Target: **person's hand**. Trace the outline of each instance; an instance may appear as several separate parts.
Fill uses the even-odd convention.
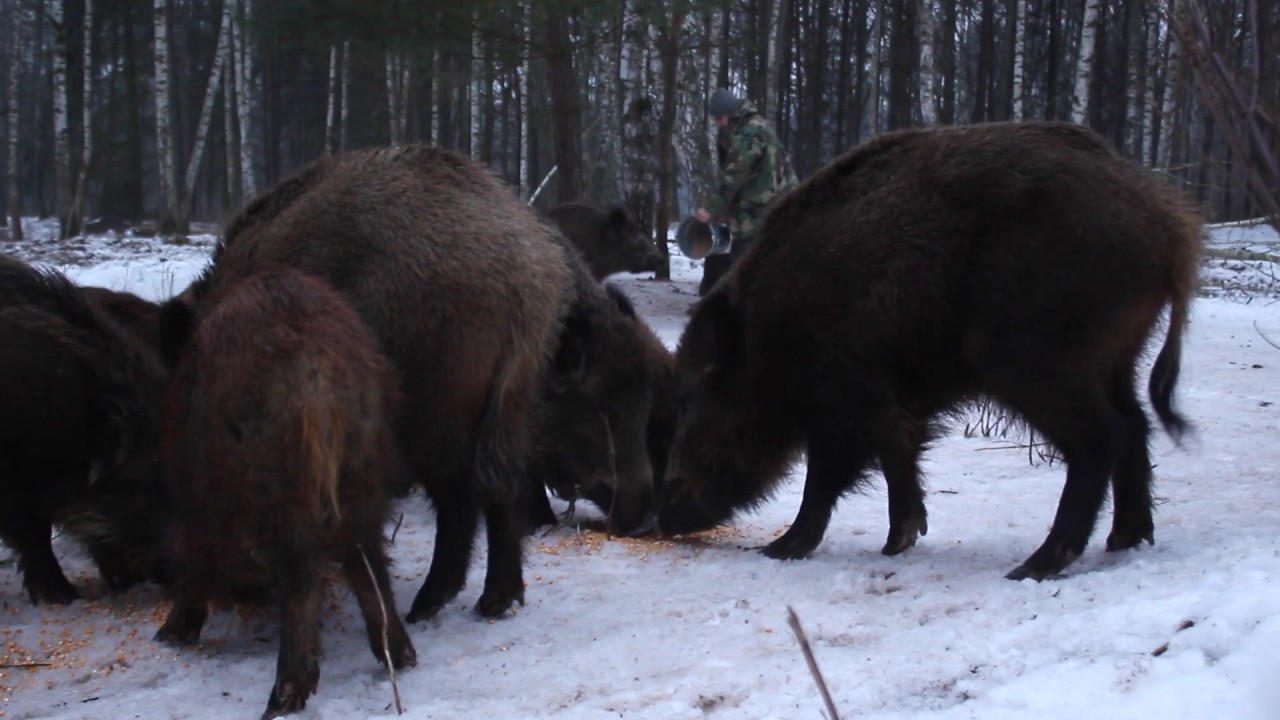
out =
[[[695,216],[700,222],[707,223],[711,221],[712,217],[710,213],[704,208],[700,207],[695,212]]]

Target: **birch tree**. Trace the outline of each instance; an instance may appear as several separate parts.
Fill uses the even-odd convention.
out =
[[[1026,0],[1016,0],[1014,16],[1009,19],[1015,26],[1015,36],[1013,54],[1011,112],[1012,119],[1019,120],[1024,117],[1024,72],[1026,13]]]
[[[339,122],[338,148],[341,152],[346,149],[348,144],[349,110],[350,62],[350,40],[343,42],[340,100],[341,108]]]
[[[407,94],[410,78],[410,66],[404,54],[388,50],[385,57],[385,66],[387,89],[390,145],[404,144],[408,109]]]
[[[176,186],[176,170],[172,142],[170,115],[171,99],[169,77],[169,58],[167,25],[168,13],[166,0],[154,0],[153,17],[155,44],[154,51],[154,84],[157,152],[161,193],[161,207],[159,219],[159,230],[163,235],[174,232],[177,215]]]
[[[20,163],[20,110],[23,105],[20,83],[22,60],[23,33],[25,14],[21,6],[16,1],[12,6],[11,33],[9,55],[7,119],[8,180],[9,239],[13,241],[23,240],[22,215],[22,197]]]
[[[1171,168],[1172,160],[1173,134],[1175,111],[1175,99],[1182,67],[1181,45],[1178,39],[1177,33],[1173,31],[1174,24],[1181,15],[1182,0],[1168,0],[1168,14],[1165,20],[1166,49],[1165,54],[1161,108],[1159,116],[1160,132],[1157,137],[1158,151],[1157,166],[1167,171]]]
[[[653,155],[654,101],[647,91],[646,72],[646,55],[649,31],[644,0],[628,0],[624,8],[622,73],[619,80],[621,90],[627,104],[622,123],[624,186],[625,205],[643,232],[651,238],[654,228]]]
[[[217,94],[222,81],[223,69],[226,63],[231,27],[231,0],[224,0],[220,29],[205,95],[199,117],[192,150],[186,169],[185,183],[180,201],[177,221],[178,231],[184,233],[188,230],[189,209],[193,199],[198,171],[202,160],[210,122]]]
[[[249,48],[247,28],[252,18],[252,0],[238,0],[239,22],[233,24],[232,28],[233,34],[232,43],[235,48],[236,65],[235,72],[237,84],[235,95],[237,108],[237,120],[239,132],[239,160],[242,197],[246,201],[256,194],[256,180],[253,168],[253,145],[251,139],[251,96],[253,88],[253,55]],[[233,9],[233,19],[238,14]],[[224,0],[231,3],[235,0]]]
[[[70,135],[68,111],[67,66],[67,43],[68,29],[64,22],[64,0],[51,0],[49,14],[54,34],[54,46],[52,64],[52,89],[53,93],[52,120],[54,139],[54,156],[57,204],[60,224],[59,238],[64,240],[74,236],[73,230],[78,232],[77,223],[71,221],[73,180],[71,172]]]
[[[339,73],[338,68],[338,50],[336,44],[331,44],[329,48],[329,68],[327,90],[326,123],[325,128],[323,153],[328,154],[332,153],[336,140],[338,80]]]
[[[1095,38],[1102,0],[1087,0],[1081,31],[1078,57],[1074,73],[1075,79],[1071,105],[1072,109],[1072,121],[1078,124],[1086,124],[1089,116],[1090,106],[1089,92],[1096,63],[1095,48]]]
[[[74,185],[69,209],[63,226],[66,237],[74,237],[82,233],[87,179],[93,150],[91,117],[93,93],[91,53],[93,32],[93,0],[84,0],[82,27],[83,44],[82,53],[82,149],[78,173]]]
[[[936,24],[935,0],[919,0],[920,40],[920,114],[923,125],[927,127],[935,125],[937,121],[941,94],[938,74],[935,62]]]

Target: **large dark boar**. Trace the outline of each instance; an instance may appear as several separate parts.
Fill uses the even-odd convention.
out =
[[[156,639],[188,645],[197,642],[211,600],[250,602],[268,599],[281,605],[281,639],[277,675],[264,717],[301,710],[318,685],[320,652],[318,635],[325,565],[338,561],[361,607],[373,656],[398,668],[416,663],[416,654],[396,611],[388,575],[383,530],[389,511],[388,491],[398,483],[397,452],[391,424],[398,400],[394,371],[380,354],[376,340],[343,298],[321,281],[289,269],[255,275],[219,288],[193,313],[182,302],[165,305],[161,336],[175,363],[166,409],[166,451],[175,519],[172,530],[176,575],[175,604]]]
[[[547,215],[566,237],[582,254],[594,278],[599,281],[614,273],[656,271],[661,266],[662,258],[655,247],[642,233],[623,208],[614,206],[604,208],[582,203],[566,203],[548,210]]]
[[[545,414],[591,418],[580,448],[598,463],[611,458],[613,467],[590,468],[594,478],[616,473],[620,485],[649,487],[653,481],[643,437],[650,404],[643,327],[597,284],[559,233],[544,224],[490,172],[451,151],[409,146],[326,157],[317,161],[253,201],[228,227],[209,269],[179,300],[197,304],[220,286],[264,268],[283,264],[321,276],[344,295],[375,333],[383,351],[401,376],[407,407],[397,426],[397,436],[413,477],[424,486],[437,511],[436,541],[431,569],[408,614],[410,621],[431,617],[463,587],[480,511],[485,515],[489,549],[488,570],[477,610],[487,616],[500,616],[524,597],[520,551],[524,525],[515,501],[528,466],[535,426]]]
[[[799,453],[807,454],[808,469],[801,506],[793,526],[763,551],[774,558],[803,558],[820,543],[837,499],[865,482],[868,469],[878,465],[887,479],[890,526],[884,554],[899,554],[928,530],[918,460],[935,430],[935,418],[982,396],[1011,408],[1062,451],[1068,472],[1057,514],[1045,543],[1008,577],[1041,579],[1061,571],[1083,552],[1111,480],[1115,515],[1107,549],[1118,550],[1153,541],[1149,424],[1134,388],[1136,363],[1167,304],[1170,328],[1149,380],[1150,400],[1165,428],[1176,437],[1187,425],[1171,406],[1202,233],[1201,221],[1177,194],[1112,152],[1097,135],[1077,125],[1028,122],[891,133],[848,152],[801,186],[768,216],[760,242],[693,312],[676,353],[683,403],[659,524],[672,534],[710,527],[764,499]]]
[[[636,433],[633,427],[613,429],[605,417],[568,403],[548,402],[535,439],[530,472],[532,504],[528,511],[529,526],[534,527],[555,523],[556,519],[543,489],[543,483],[559,497],[572,501],[580,497],[589,500],[605,513],[610,531],[633,536],[651,532],[655,526],[656,499],[654,489],[650,484],[619,475],[611,469],[617,464],[606,454],[614,451],[607,442],[602,448],[592,440],[603,429],[608,438],[617,433],[630,438]],[[643,364],[649,371],[648,379],[650,413],[644,425],[645,446],[654,478],[660,480],[665,469],[675,426],[675,396],[674,357],[658,337],[638,318],[631,302],[615,287],[606,285],[606,290],[626,315],[634,320]],[[634,361],[622,358],[606,358],[601,361],[608,365]],[[637,348],[629,344],[624,350],[634,353]],[[610,471],[601,476],[601,469]]]
[[[122,590],[143,579],[159,577],[160,517],[164,510],[159,444],[159,407],[166,377],[156,349],[125,330],[85,292],[54,270],[38,270],[10,257],[0,257],[0,449],[0,539],[16,551],[26,593],[33,602],[68,603],[79,597],[60,567],[51,547],[51,527],[56,524],[85,545],[110,590]]]

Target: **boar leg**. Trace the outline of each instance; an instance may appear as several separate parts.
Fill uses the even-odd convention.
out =
[[[436,509],[436,533],[435,546],[429,571],[422,587],[416,595],[406,619],[411,623],[432,618],[464,587],[475,535],[479,511],[467,477],[445,478],[430,496]]]
[[[1123,417],[1125,428],[1119,456],[1113,477],[1113,527],[1106,544],[1108,552],[1137,547],[1143,540],[1154,545],[1154,525],[1152,515],[1151,465],[1148,446],[1150,425],[1135,392],[1132,364],[1128,364],[1114,374],[1109,391],[1109,398]]]
[[[920,477],[919,463],[928,429],[924,423],[904,420],[899,424],[889,422],[879,423],[877,427],[890,432],[877,440],[880,464],[887,483],[890,526],[887,539],[881,553],[892,557],[914,546],[920,536],[927,534],[927,514]]]
[[[205,599],[192,593],[184,582],[179,587],[172,607],[165,621],[154,637],[155,641],[176,645],[189,646],[197,643],[208,612]]]
[[[852,434],[839,433],[836,423],[826,423],[811,429],[808,450],[808,465],[801,506],[791,527],[780,537],[761,550],[766,556],[778,559],[798,559],[809,555],[822,540],[835,505],[842,493],[849,489],[862,475],[870,460],[870,454],[863,440]]]
[[[386,663],[388,654],[395,669],[416,665],[416,652],[396,611],[393,593],[387,570],[387,560],[380,538],[371,538],[364,545],[351,548],[343,562],[344,573],[361,607],[372,652],[379,663]],[[384,654],[383,637],[384,624],[388,648]]]
[[[524,588],[522,576],[522,547],[523,529],[517,506],[513,503],[491,500],[485,507],[486,528],[489,548],[485,588],[476,606],[476,611],[484,617],[502,617],[515,603],[524,604]]]
[[[50,520],[42,514],[14,507],[6,502],[4,510],[0,510],[0,538],[18,554],[18,569],[22,573],[24,586],[32,603],[68,604],[79,598],[79,594],[66,578],[52,550],[51,541],[52,528]]]
[[[319,662],[320,650],[318,636],[320,617],[321,592],[314,572],[305,572],[308,568],[300,565],[297,572],[290,572],[290,586],[284,587],[281,608],[281,642],[275,683],[263,716],[263,720],[303,710],[307,700],[317,689],[320,669]]]
[[[1052,528],[1045,542],[1021,565],[1006,576],[1015,580],[1030,578],[1040,580],[1058,574],[1082,554],[1096,522],[1126,429],[1125,418],[1110,408],[1099,387],[1083,386],[1079,379],[1048,377],[1042,386],[1027,389],[1037,396],[1012,407],[1022,412],[1029,422],[1062,452],[1067,465],[1066,480]]]

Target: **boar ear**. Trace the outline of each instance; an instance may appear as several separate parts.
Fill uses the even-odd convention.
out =
[[[193,331],[194,320],[191,308],[182,298],[175,298],[164,303],[160,310],[160,335],[162,356],[167,366],[171,369],[175,366],[178,358],[188,342]]]
[[[553,358],[551,367],[552,387],[556,392],[563,392],[576,383],[585,374],[588,356],[587,351],[592,331],[590,319],[585,312],[575,309],[566,319],[560,334],[559,345]]]

